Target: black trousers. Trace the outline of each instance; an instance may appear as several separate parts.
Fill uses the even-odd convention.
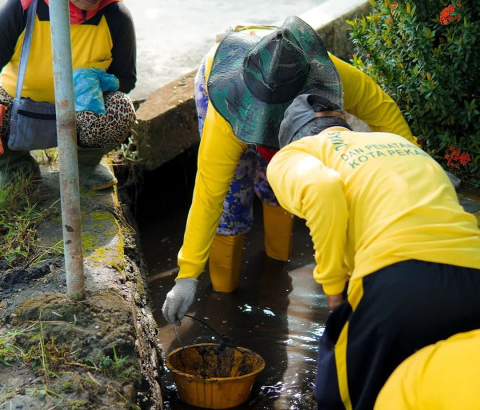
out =
[[[320,340],[315,394],[319,410],[373,410],[377,395],[392,372],[401,362],[420,348],[447,338],[454,334],[480,328],[480,270],[449,265],[410,260],[386,267],[352,284],[347,300],[330,314],[325,331]]]

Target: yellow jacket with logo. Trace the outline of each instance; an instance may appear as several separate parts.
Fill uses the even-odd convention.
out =
[[[349,279],[352,286],[354,281],[389,265],[406,260],[418,260],[480,269],[480,233],[475,216],[464,211],[459,202],[454,188],[441,166],[426,153],[402,137],[389,133],[362,133],[349,131],[342,127],[330,128],[315,136],[305,137],[286,146],[275,155],[267,169],[267,177],[280,204],[288,211],[306,220],[314,245],[316,266],[313,278],[322,285],[326,294],[340,294]]]

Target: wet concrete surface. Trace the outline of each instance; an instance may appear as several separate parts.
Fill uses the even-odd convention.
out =
[[[315,283],[312,276],[313,262],[313,248],[307,228],[302,220],[295,219],[292,258],[288,263],[276,261],[267,257],[264,253],[261,203],[257,200],[254,207],[254,226],[246,237],[240,284],[239,289],[232,294],[217,293],[211,289],[208,270],[201,275],[195,301],[188,313],[209,325],[214,331],[196,320],[186,317],[179,328],[167,323],[160,312],[167,292],[173,287],[176,274],[176,257],[181,244],[193,186],[194,167],[193,152],[180,157],[158,170],[145,176],[145,187],[158,180],[157,187],[162,186],[162,192],[150,193],[141,196],[137,213],[141,232],[143,252],[149,269],[150,285],[154,314],[160,329],[159,342],[165,356],[170,352],[183,345],[219,341],[218,333],[234,340],[235,344],[254,350],[266,360],[265,370],[257,377],[249,400],[237,408],[242,409],[311,409],[316,367],[317,343],[328,315],[325,296],[319,285]],[[166,370],[164,377],[164,405],[166,409],[195,409],[180,400],[171,374]]]
[[[215,43],[217,35],[223,33],[230,27],[245,23],[262,24],[281,23],[288,15],[301,15],[322,4],[327,0],[270,0],[260,2],[256,0],[244,0],[240,2],[216,0],[161,1],[153,0],[124,0],[131,13],[135,24],[137,41],[137,63],[138,79],[135,89],[129,94],[133,100],[141,100],[146,98],[157,89],[198,67],[202,58]],[[6,0],[0,0],[0,4]]]

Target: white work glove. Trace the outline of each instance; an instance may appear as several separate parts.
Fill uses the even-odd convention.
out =
[[[175,286],[167,294],[162,310],[163,315],[168,322],[173,324],[180,325],[181,320],[187,312],[192,303],[193,303],[197,287],[198,281],[197,279],[188,278],[184,279],[177,279]]]

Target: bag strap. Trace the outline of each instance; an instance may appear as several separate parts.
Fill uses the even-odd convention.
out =
[[[27,19],[21,53],[18,72],[17,78],[16,95],[15,99],[20,99],[26,70],[27,64],[30,48],[35,17],[37,6],[37,0],[33,0],[27,11]]]

